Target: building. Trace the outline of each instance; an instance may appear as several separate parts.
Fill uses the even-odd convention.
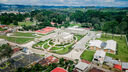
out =
[[[61,44],[72,43],[74,39],[74,35],[66,32],[62,32],[59,30],[58,30],[55,36],[55,37],[52,38],[52,41],[56,44]]]
[[[102,40],[92,40],[89,42],[89,46],[90,48],[88,49],[93,50],[104,50],[105,52],[115,54],[116,53],[116,49],[117,45],[116,41],[112,40],[108,40],[105,42],[100,41]]]
[[[119,64],[121,63],[117,60],[115,60],[110,57],[106,56],[104,60],[105,63],[111,64],[115,65],[113,64]]]
[[[39,64],[43,65],[41,66],[48,65],[51,63],[57,63],[59,60],[56,58],[52,56],[50,56],[46,58],[39,61]]]
[[[106,42],[107,44],[105,48],[104,49],[105,52],[115,54],[116,52],[116,48],[117,44],[116,41],[112,40],[107,40]]]
[[[100,50],[101,48],[102,41],[98,40],[92,40],[89,42],[89,46],[90,48],[88,49],[95,50]]]
[[[40,30],[35,31],[38,33],[45,34],[46,34],[55,30],[57,29],[54,27],[47,27],[45,28],[44,28]]]
[[[105,52],[102,50],[97,50],[95,54],[94,53],[93,63],[99,64],[103,64],[105,56],[106,56],[106,52]]]
[[[79,62],[75,67],[75,70],[78,72],[83,72],[87,71],[90,66],[91,65],[83,62]]]
[[[68,72],[64,69],[59,67],[56,68],[51,71],[52,72]]]
[[[3,39],[0,39],[0,46],[4,44],[7,44],[7,41]]]
[[[122,62],[122,70],[128,70],[128,63],[126,62]]]

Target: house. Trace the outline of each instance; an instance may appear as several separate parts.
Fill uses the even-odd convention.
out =
[[[122,62],[122,70],[128,70],[128,63],[126,62]]]
[[[4,44],[7,44],[7,41],[3,39],[0,39],[0,46]]]
[[[50,72],[69,72],[65,70],[65,69],[58,67],[54,69]]]
[[[115,54],[116,52],[116,48],[117,44],[116,41],[112,40],[107,40],[106,42],[107,44],[105,48],[104,49],[105,52]]]
[[[115,60],[110,57],[106,56],[104,60],[105,63],[114,64],[112,65],[116,64],[120,64],[121,63],[117,60]]]
[[[102,50],[97,50],[95,54],[94,53],[93,63],[102,64],[103,64],[105,56],[106,56],[106,52],[105,52]]]
[[[87,71],[90,66],[91,65],[83,62],[79,62],[75,67],[75,70],[78,72],[83,72]]]
[[[43,65],[41,66],[48,65],[51,63],[57,63],[59,60],[56,58],[52,56],[50,56],[46,58],[39,61],[39,64]]]
[[[88,49],[93,50],[100,50],[101,48],[102,41],[98,40],[92,40],[89,42],[89,46],[90,48]]]
[[[88,49],[93,50],[103,50],[108,53],[115,54],[116,53],[116,49],[117,45],[116,41],[112,40],[108,40],[105,42],[100,41],[102,40],[92,40],[89,42],[89,46],[90,48]]]

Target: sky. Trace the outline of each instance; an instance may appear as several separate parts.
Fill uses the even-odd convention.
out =
[[[63,6],[101,6],[116,7],[128,7],[128,0],[0,0],[0,3],[9,4],[13,4],[28,5],[48,5]]]

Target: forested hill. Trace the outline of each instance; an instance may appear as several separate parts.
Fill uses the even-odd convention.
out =
[[[96,6],[53,6],[39,5],[41,6],[37,5],[16,5],[4,4],[0,3],[0,10],[4,10],[15,9],[31,9],[29,10],[34,9],[42,9],[46,8],[44,9],[55,8],[79,8],[92,9],[102,9],[100,8],[105,9],[103,8],[107,9],[105,8],[109,9],[111,8],[114,9],[112,8],[116,9],[114,8],[119,9],[128,9],[128,7],[110,7]]]

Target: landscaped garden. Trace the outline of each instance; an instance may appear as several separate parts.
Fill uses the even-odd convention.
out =
[[[107,56],[109,56],[116,59],[120,59],[121,61],[128,62],[128,48],[126,43],[126,39],[123,35],[122,37],[120,36],[113,36],[112,38],[112,35],[102,35],[102,37],[97,39],[100,40],[104,41],[108,40],[112,40],[112,39],[116,41],[117,43],[117,50],[116,54],[113,54],[107,53]]]
[[[43,45],[47,43],[49,41],[47,40],[43,41],[41,41],[33,45],[32,47],[36,49],[43,49],[42,46]]]
[[[91,62],[93,58],[95,51],[87,50],[86,50],[82,53],[81,58],[82,59],[86,60],[90,62]]]
[[[74,37],[74,41],[73,41],[70,43],[61,44],[57,44],[52,41],[52,39],[44,40],[46,41],[41,41],[36,44],[33,45],[33,48],[44,50],[44,49],[50,52],[60,54],[65,54],[71,51],[72,49],[72,47],[75,43],[76,42],[82,38],[83,37],[85,36],[82,35],[75,35]]]

